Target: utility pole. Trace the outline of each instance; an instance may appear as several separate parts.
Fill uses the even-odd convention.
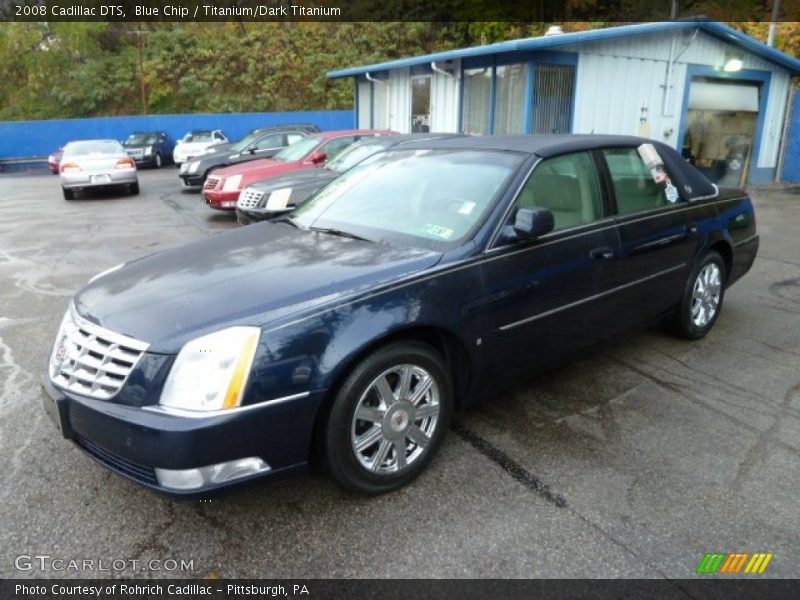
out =
[[[773,47],[775,42],[776,28],[776,24],[779,16],[781,0],[773,0],[773,6],[771,18],[771,22],[769,28],[767,44],[768,46]]]
[[[134,30],[130,33],[137,35],[138,45],[139,67],[141,88],[142,104],[142,114],[146,115],[148,114],[147,93],[147,85],[144,70],[144,43],[143,36],[149,32],[142,30]]]

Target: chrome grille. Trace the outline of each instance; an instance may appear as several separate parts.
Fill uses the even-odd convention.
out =
[[[150,344],[145,343],[100,327],[80,317],[72,305],[63,320],[50,357],[50,378],[54,385],[66,391],[93,398],[105,400],[115,397]]]
[[[240,208],[253,208],[257,206],[265,194],[258,189],[250,188],[246,188],[240,193],[237,204]]]
[[[204,184],[204,190],[212,190],[216,189],[221,180],[221,178],[217,176],[208,176]]]
[[[138,158],[142,158],[144,155],[144,149],[140,149],[138,148],[136,149],[128,149],[127,152],[131,157]]]

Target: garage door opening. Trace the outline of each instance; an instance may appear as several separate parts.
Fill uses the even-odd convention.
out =
[[[743,186],[746,182],[755,150],[754,143],[759,112],[760,90],[759,85],[738,81],[722,81],[718,79],[703,77],[694,77],[691,82],[687,115],[683,137],[682,154],[719,186]]]

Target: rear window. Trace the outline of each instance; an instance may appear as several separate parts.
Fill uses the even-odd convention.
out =
[[[64,152],[64,156],[76,156],[96,154],[119,154],[124,152],[121,146],[118,142],[111,140],[106,141],[90,141],[72,142],[65,147]]]
[[[640,156],[636,148],[620,148],[603,151],[611,176],[617,207],[618,215],[624,215],[638,213],[668,205],[664,185],[656,183],[652,175]]]

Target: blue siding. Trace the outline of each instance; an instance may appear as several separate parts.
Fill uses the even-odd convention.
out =
[[[784,160],[781,176],[781,180],[787,182],[796,183],[800,182],[800,91],[795,91],[792,103],[791,120],[789,125],[787,137],[785,141]]]
[[[123,140],[133,131],[163,130],[178,139],[191,129],[223,129],[230,139],[235,140],[257,127],[285,124],[314,124],[325,130],[348,129],[355,128],[353,110],[335,111],[214,114],[160,115],[32,121],[0,122],[0,158],[22,158],[46,156],[70,140],[99,138]]]

